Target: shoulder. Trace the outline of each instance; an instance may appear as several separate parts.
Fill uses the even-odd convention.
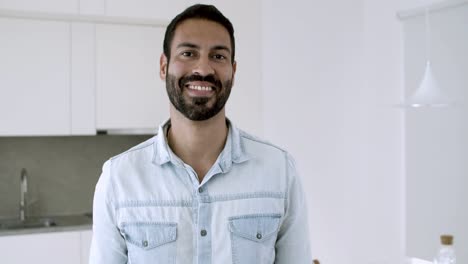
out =
[[[151,159],[154,152],[155,143],[156,137],[156,135],[149,139],[115,156],[111,157],[108,161],[108,162],[113,164],[128,161],[136,161],[140,160],[141,161]]]
[[[246,149],[249,154],[256,154],[255,152],[261,153],[262,155],[266,154],[271,154],[285,161],[286,165],[291,168],[295,170],[296,168],[296,162],[293,156],[284,148],[272,143],[267,140],[263,139],[244,131],[240,129],[237,129],[239,133],[241,139]],[[250,153],[253,151],[255,153]]]
[[[295,161],[291,154],[284,148],[272,143],[267,140],[263,139],[248,133],[242,130],[238,129],[239,133],[240,140],[244,150],[247,155],[256,159],[257,160],[262,160],[264,165],[276,163],[275,167],[285,165],[285,167],[289,167],[295,169]]]
[[[263,139],[248,133],[240,129],[238,129],[240,138],[247,151],[264,151],[268,153],[280,155],[285,156],[289,156],[288,152],[283,148],[276,145],[272,143],[267,140]]]

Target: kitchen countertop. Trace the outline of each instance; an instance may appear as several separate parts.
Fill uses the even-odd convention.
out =
[[[19,235],[36,234],[56,232],[63,232],[91,230],[92,228],[92,216],[89,214],[82,215],[68,215],[56,216],[36,217],[27,219],[25,223],[45,222],[48,223],[41,226],[35,225],[25,227],[21,227],[22,222],[17,219],[0,219],[0,236],[8,236]],[[19,227],[12,228],[4,227],[11,224],[16,225],[20,225]]]

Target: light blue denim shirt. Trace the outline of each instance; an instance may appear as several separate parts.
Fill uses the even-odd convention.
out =
[[[175,155],[168,146],[165,136],[170,120],[160,127],[156,136],[109,160],[104,164],[102,173],[96,186],[93,209],[93,236],[90,257],[90,264],[153,263],[176,264],[308,264],[312,263],[310,249],[306,203],[301,183],[290,155],[280,148],[251,136],[235,127],[229,122],[229,131],[225,146],[215,163],[200,183],[194,170]]]

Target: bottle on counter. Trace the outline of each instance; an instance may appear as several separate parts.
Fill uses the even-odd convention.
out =
[[[433,263],[436,264],[456,264],[456,258],[455,251],[453,245],[453,240],[454,240],[452,235],[441,235],[440,240],[441,240],[441,244],[438,252],[435,258]]]

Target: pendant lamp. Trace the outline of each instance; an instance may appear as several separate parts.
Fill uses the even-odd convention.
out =
[[[427,107],[445,107],[450,106],[449,100],[448,98],[439,87],[437,81],[434,76],[432,71],[430,55],[431,53],[430,37],[431,31],[430,32],[429,13],[429,9],[430,8],[426,7],[425,12],[425,24],[426,34],[425,32],[426,40],[426,62],[424,74],[419,86],[411,96],[405,102],[404,106],[412,108]]]

